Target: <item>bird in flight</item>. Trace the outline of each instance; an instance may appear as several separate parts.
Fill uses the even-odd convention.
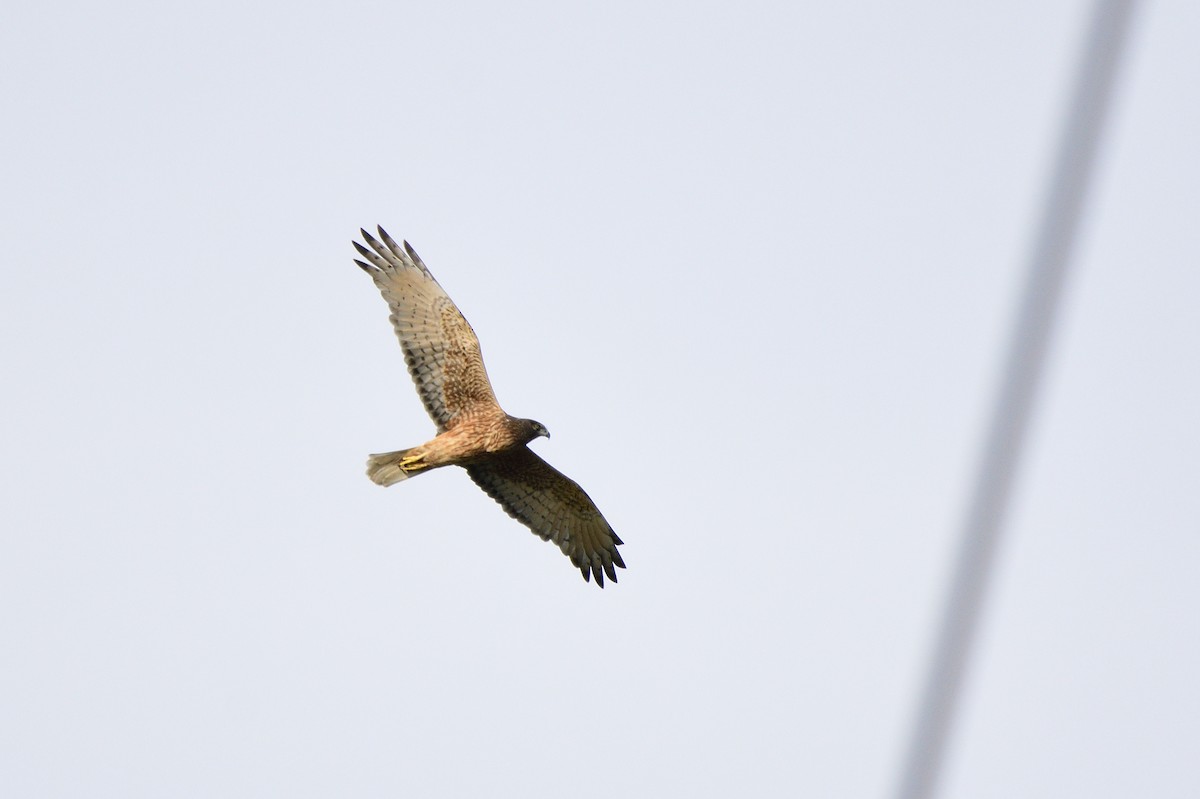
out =
[[[543,460],[526,445],[536,438],[550,435],[542,423],[508,415],[498,403],[489,381],[475,332],[407,241],[399,245],[379,226],[379,240],[361,229],[365,244],[352,242],[365,261],[354,260],[372,278],[390,308],[390,319],[423,404],[437,427],[438,436],[416,447],[369,456],[367,474],[376,483],[386,487],[437,467],[452,465],[464,466],[472,480],[516,519],[545,540],[553,541],[589,582],[592,576],[603,589],[605,576],[617,582],[615,567],[626,568],[617,547],[623,543],[582,488]]]

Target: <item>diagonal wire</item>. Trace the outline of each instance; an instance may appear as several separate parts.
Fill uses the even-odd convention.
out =
[[[1002,529],[1015,473],[1018,466],[1069,262],[1135,0],[1096,0],[1048,188],[1040,224],[1032,245],[1024,292],[1006,358],[1002,379],[963,525],[959,553],[897,791],[897,799],[927,799],[935,795]]]

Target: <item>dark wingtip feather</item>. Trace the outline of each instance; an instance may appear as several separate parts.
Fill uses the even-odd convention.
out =
[[[617,583],[617,577],[615,569],[612,562],[607,562],[603,564],[605,573],[612,582]]]
[[[377,226],[378,233],[386,246],[394,253],[399,256],[403,252],[395,241],[382,226]]]
[[[412,260],[423,267],[424,265],[420,257],[412,246],[405,240],[403,243],[403,247]]]
[[[591,574],[589,568],[586,566],[579,566],[582,575],[585,582],[590,582],[591,578]]]
[[[358,265],[362,269],[369,274],[372,274],[376,271],[375,268],[364,262],[356,259],[354,259],[354,263]]]

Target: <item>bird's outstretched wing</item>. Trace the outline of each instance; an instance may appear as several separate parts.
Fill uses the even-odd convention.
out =
[[[615,567],[626,568],[617,547],[623,543],[582,488],[547,463],[524,445],[466,467],[471,479],[505,508],[508,514],[520,521],[543,539],[553,541],[581,572],[585,580],[595,577],[598,585],[603,588],[605,575],[617,582]]]
[[[369,248],[355,241],[354,246],[367,261],[354,261],[372,277],[391,310],[390,320],[402,347],[407,365],[425,407],[441,432],[454,427],[457,418],[475,411],[499,412],[499,407],[485,369],[478,340],[472,328],[408,243],[398,244],[380,226],[378,230],[381,242],[362,229],[362,235]]]

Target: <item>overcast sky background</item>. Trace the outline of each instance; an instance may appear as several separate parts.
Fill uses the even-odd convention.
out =
[[[7,796],[886,796],[895,784],[1089,3],[814,3],[202,4],[44,2],[11,8],[0,31],[0,230],[6,287],[1,294],[0,789]],[[1033,434],[945,781],[946,797],[1194,797],[1200,744],[1200,369],[1200,102],[1200,5],[1148,3],[1136,21]],[[380,223],[413,244],[476,329],[501,404],[553,431],[534,448],[587,489],[627,544],[620,584],[599,591],[453,469],[383,490],[364,477],[366,454],[419,444],[431,434],[374,286],[351,262],[358,227]]]

